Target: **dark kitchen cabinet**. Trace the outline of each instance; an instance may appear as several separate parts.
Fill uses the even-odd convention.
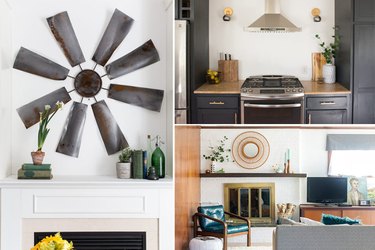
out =
[[[371,0],[336,0],[335,9],[335,22],[339,29],[338,32],[341,41],[340,48],[336,57],[337,75],[338,82],[344,83],[348,83],[348,87],[352,92],[352,122],[358,124],[371,124],[375,123],[375,1]]]
[[[345,124],[350,123],[349,109],[350,99],[350,95],[334,96],[326,96],[313,95],[305,97],[305,124]]]
[[[189,95],[187,97],[190,109],[190,119],[191,123],[197,123],[197,100],[193,93],[195,89],[196,89],[205,83],[205,78],[206,72],[209,67],[209,0],[175,0],[175,19],[179,19],[188,20],[189,24],[188,41],[188,80],[187,78]]]
[[[198,107],[197,112],[197,123],[202,124],[236,124],[240,122],[239,103],[239,95],[197,95],[197,103]]]

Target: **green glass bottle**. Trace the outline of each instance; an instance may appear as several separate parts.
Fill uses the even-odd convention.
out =
[[[154,166],[156,170],[156,172],[160,179],[165,177],[165,156],[159,146],[161,142],[160,140],[160,136],[156,136],[156,140],[155,149],[152,154],[151,160],[152,166]]]

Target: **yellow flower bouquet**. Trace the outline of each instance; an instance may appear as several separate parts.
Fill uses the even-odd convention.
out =
[[[60,234],[61,233],[57,233],[53,236],[47,236],[33,247],[32,246],[31,250],[71,250],[75,248],[73,248],[73,244],[71,241],[70,243],[62,238]]]

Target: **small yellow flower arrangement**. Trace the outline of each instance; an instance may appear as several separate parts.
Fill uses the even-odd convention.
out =
[[[62,238],[60,234],[61,233],[57,233],[53,236],[47,236],[33,247],[29,250],[71,250],[75,248],[73,248],[73,244],[71,241],[70,243]]]
[[[206,76],[207,82],[212,84],[216,84],[220,83],[221,79],[221,72],[212,70],[208,68]]]

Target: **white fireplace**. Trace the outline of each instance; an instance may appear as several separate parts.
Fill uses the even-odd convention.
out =
[[[42,180],[18,180],[14,177],[10,177],[0,182],[1,194],[1,250],[19,249],[28,250],[33,246],[33,232],[75,231],[82,232],[99,231],[107,232],[116,231],[139,231],[146,232],[146,241],[147,249],[154,250],[174,249],[173,237],[174,233],[174,218],[173,183],[171,179],[166,179],[157,181],[139,180],[122,180],[109,176],[74,177],[60,176],[48,181]]]

